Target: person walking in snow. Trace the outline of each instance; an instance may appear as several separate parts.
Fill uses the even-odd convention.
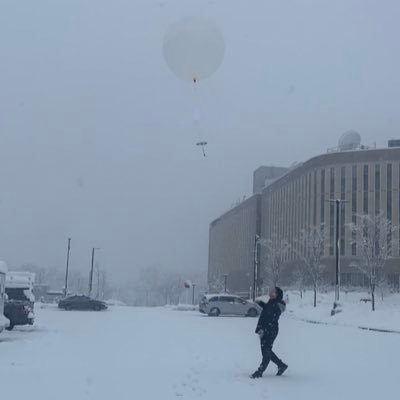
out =
[[[275,340],[279,331],[279,324],[278,322],[281,314],[285,311],[286,305],[283,299],[283,291],[278,286],[271,289],[269,294],[270,298],[267,303],[260,301],[258,303],[262,308],[262,310],[256,329],[255,333],[259,335],[262,355],[262,361],[259,367],[251,376],[252,379],[261,378],[267,368],[270,361],[277,365],[278,368],[277,375],[280,376],[285,372],[288,367],[283,361],[279,359],[272,349]]]

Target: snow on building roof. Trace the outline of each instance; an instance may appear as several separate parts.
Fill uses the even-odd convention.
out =
[[[0,261],[0,273],[6,274],[8,270],[7,267],[6,263],[2,261]]]

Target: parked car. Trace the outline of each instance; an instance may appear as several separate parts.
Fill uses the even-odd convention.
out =
[[[33,325],[34,321],[34,303],[35,299],[33,293],[33,288],[35,276],[29,272],[18,272],[12,271],[7,273],[6,278],[5,289],[6,299],[4,307],[4,316],[10,320],[9,325],[6,329],[11,330],[18,325]]]
[[[2,332],[9,324],[8,320],[7,320],[3,314],[4,312],[4,304],[6,296],[5,293],[5,282],[6,278],[7,268],[5,263],[0,261],[0,332]]]
[[[58,307],[65,310],[88,310],[99,311],[104,310],[108,308],[106,303],[102,301],[90,298],[90,297],[82,295],[73,295],[63,299],[58,302]]]
[[[207,295],[203,297],[200,303],[199,307],[199,311],[210,316],[229,315],[247,316],[252,317],[256,317],[260,314],[261,310],[260,306],[250,301],[244,299],[238,296],[227,294],[217,294],[213,295]]]

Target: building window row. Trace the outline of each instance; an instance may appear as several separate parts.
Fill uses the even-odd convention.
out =
[[[275,192],[269,193],[268,208],[269,221],[267,231],[269,236],[275,235],[290,242],[292,246],[292,252],[287,257],[292,259],[297,258],[299,253],[303,255],[304,249],[298,239],[302,230],[312,225],[319,225],[326,226],[327,240],[326,255],[333,256],[335,252],[335,238],[336,208],[334,203],[327,201],[335,199],[346,201],[340,209],[339,219],[340,223],[340,251],[342,256],[348,255],[357,256],[358,249],[354,242],[350,243],[353,238],[349,237],[348,222],[357,223],[357,214],[361,213],[374,215],[382,212],[393,223],[400,226],[400,164],[396,165],[396,174],[394,174],[393,163],[357,164],[325,168],[308,172],[284,186]],[[396,234],[396,255],[400,250],[400,235]],[[392,245],[393,238],[388,236],[388,244]],[[396,210],[393,201],[396,196]],[[393,182],[396,175],[398,182]],[[397,221],[392,221],[395,215]]]

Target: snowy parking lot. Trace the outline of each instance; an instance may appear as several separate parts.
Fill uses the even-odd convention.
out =
[[[180,398],[191,399],[276,399],[304,399],[311,400],[396,398],[400,391],[400,335],[366,332],[348,327],[314,325],[284,317],[281,321],[281,334],[275,345],[276,352],[291,366],[285,376],[277,378],[272,365],[263,379],[255,381],[249,379],[249,374],[259,365],[260,357],[257,336],[253,333],[256,319],[242,318],[209,318],[192,311],[182,312],[161,308],[147,309],[143,308],[113,307],[105,312],[64,312],[52,307],[43,309],[37,307],[37,326],[0,334],[0,370],[2,398],[43,400],[124,399],[164,400]]]

